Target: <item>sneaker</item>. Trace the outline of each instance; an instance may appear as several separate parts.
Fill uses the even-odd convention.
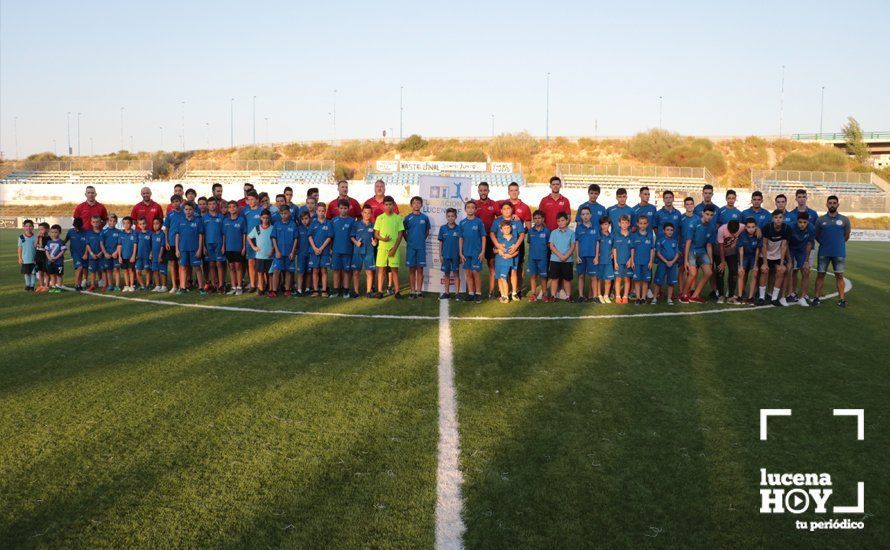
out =
[[[182,289],[177,289],[175,293],[177,295],[184,295],[186,292],[186,290]]]
[[[488,295],[488,300],[492,300],[495,299],[495,296],[493,292],[489,292]]]
[[[199,295],[206,295],[207,293],[207,291],[202,288],[198,290]]]
[[[328,298],[329,296],[328,292],[326,290],[319,291],[321,292],[316,294],[322,298]]]
[[[336,298],[340,297],[340,295],[339,291],[335,291],[337,290],[333,291],[328,294],[327,295],[328,298]],[[324,292],[323,295],[325,294]]]
[[[380,292],[377,292],[373,294],[373,297],[376,299],[382,299],[384,295],[384,294]]]
[[[674,304],[673,300],[671,299],[667,299],[666,304],[669,306],[673,306]]]
[[[271,298],[277,298],[277,292],[273,291],[271,291],[268,293],[268,297]]]
[[[717,302],[718,304],[722,304],[725,303],[725,299],[721,296],[717,298]]]
[[[789,304],[786,298],[780,298],[779,301],[782,307],[788,306]]]
[[[169,291],[170,294],[175,294],[179,291],[178,287],[174,286],[172,286]]]
[[[786,301],[790,303],[795,303],[799,300],[798,296],[794,293],[792,293],[786,297]]]
[[[755,303],[757,306],[761,306],[766,304],[766,302],[765,298],[762,298],[758,297],[755,302]]]
[[[243,294],[243,289],[240,287],[239,287],[235,289],[235,295],[237,295],[239,296]]]
[[[475,294],[474,302],[478,304],[482,303],[482,298],[481,294],[477,293],[478,294]]]
[[[689,299],[688,295],[684,294],[681,294],[678,299],[680,303],[689,303]]]
[[[442,292],[439,297],[440,300],[445,300],[449,299],[449,297],[448,293]]]
[[[571,300],[575,303],[584,303],[588,300],[583,296],[579,296],[573,300]]]
[[[455,292],[457,293],[453,293],[453,296],[455,301],[464,301],[464,296],[459,292]]]
[[[782,307],[782,303],[777,299],[775,300],[771,300],[770,302],[773,306],[778,307]]]
[[[653,299],[654,297],[653,293],[650,288],[650,290],[647,290],[647,292],[646,297],[649,299]]]
[[[813,298],[810,305],[814,307],[818,307],[821,303],[821,299],[818,297],[814,298]]]
[[[609,296],[604,295],[604,296],[601,297],[601,301],[605,304],[611,304],[612,302]],[[627,303],[626,298],[624,303]]]
[[[517,300],[521,300],[522,296],[523,298],[523,293],[520,289],[520,291],[517,291],[515,295]]]
[[[803,296],[798,300],[797,304],[800,306],[805,307],[809,307],[810,305],[810,300],[807,296]]]
[[[530,294],[528,297],[528,302],[533,302],[537,301],[537,297],[534,294]]]
[[[393,293],[393,297],[398,300],[402,299],[403,297],[400,292],[397,291]]]
[[[838,307],[842,308],[846,308],[847,306],[847,300],[843,299],[842,300],[838,300],[837,305]]]
[[[228,295],[235,295],[237,290],[236,288],[232,288],[232,289],[225,293]]]
[[[698,296],[692,296],[688,298],[688,302],[702,304],[706,303],[706,300]]]
[[[502,296],[497,300],[501,303],[505,304],[510,302],[509,298],[505,297],[506,296]]]
[[[417,297],[415,292],[411,292],[408,294],[408,298],[411,299],[415,299]]]
[[[650,304],[653,305],[657,305],[658,299],[653,297],[651,300]]]
[[[166,293],[168,290],[169,289],[165,286],[160,286],[157,292],[162,293]]]
[[[512,302],[518,302],[520,299],[519,295],[515,293],[511,295],[510,300]]]
[[[96,287],[93,285],[91,285],[84,290],[87,292],[94,292]],[[33,292],[33,289],[32,290]]]

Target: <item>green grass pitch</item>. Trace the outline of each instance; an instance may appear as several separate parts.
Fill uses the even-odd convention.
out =
[[[247,311],[188,308],[66,293],[61,295],[26,295],[15,259],[15,231],[0,232],[0,544],[4,547],[429,547],[434,545],[437,453],[438,300],[340,300],[136,294],[122,296],[251,309]],[[463,476],[464,543],[468,548],[882,546],[888,539],[890,424],[888,417],[888,327],[890,244],[850,243],[847,266],[853,285],[846,311],[827,301],[819,308],[792,308],[668,317],[614,315],[713,310],[717,305],[662,306],[543,304],[450,304]],[[759,468],[774,472],[830,472],[834,484],[831,504],[853,505],[856,481],[865,481],[865,530],[808,533],[795,530],[793,521],[820,519],[816,513],[760,515]],[[793,417],[771,420],[769,440],[759,441],[760,408],[791,408]],[[865,441],[856,441],[854,419],[832,417],[831,408],[864,408]],[[282,310],[326,313],[414,315],[416,319],[287,315]],[[511,316],[611,315],[603,319],[509,320]]]

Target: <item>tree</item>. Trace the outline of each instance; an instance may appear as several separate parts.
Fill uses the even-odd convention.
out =
[[[845,138],[847,152],[856,159],[859,164],[865,164],[869,157],[869,151],[867,146],[863,140],[863,132],[857,120],[853,117],[848,117],[848,122],[842,128]]]

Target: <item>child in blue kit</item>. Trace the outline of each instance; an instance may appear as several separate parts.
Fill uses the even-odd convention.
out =
[[[61,225],[55,224],[50,228],[49,235],[49,239],[45,245],[45,250],[47,258],[46,266],[49,279],[49,293],[61,293],[62,279],[64,271],[64,252],[68,249],[61,238]]]
[[[416,196],[410,200],[412,212],[405,216],[404,221],[407,259],[406,263],[409,269],[409,283],[410,289],[409,298],[422,298],[423,292],[423,269],[426,265],[426,244],[430,231],[430,221],[426,214],[422,214],[423,198]]]
[[[597,276],[602,288],[596,290],[601,291],[596,299],[597,302],[606,304],[611,303],[610,295],[612,288],[612,282],[615,278],[615,272],[617,268],[617,261],[614,255],[614,238],[610,231],[611,227],[611,220],[608,215],[600,217],[599,221],[600,233],[598,237],[596,262],[597,266]]]
[[[466,274],[467,300],[481,303],[481,273],[486,241],[485,226],[481,219],[476,216],[477,205],[472,199],[465,204],[465,211],[466,217],[457,225],[460,229],[460,262]]]
[[[104,274],[105,284],[105,291],[115,291],[121,289],[119,264],[120,254],[120,230],[116,227],[118,220],[116,214],[110,214],[108,218],[108,222],[106,226],[102,231],[102,235],[100,245],[102,252],[102,270]],[[112,276],[114,280],[114,284],[112,284]]]
[[[500,236],[498,240],[501,246],[498,250],[495,260],[495,275],[498,282],[499,290],[501,295],[499,299],[500,303],[508,303],[511,301],[518,301],[517,291],[516,287],[517,281],[517,272],[516,274],[518,250],[511,250],[511,247],[518,242],[518,236],[513,234],[513,228],[510,220],[502,219],[500,223]],[[512,287],[512,294],[509,293]],[[508,287],[508,278],[510,282]]]
[[[613,243],[615,290],[615,303],[628,303],[631,289],[631,282],[633,275],[632,234],[630,230],[631,219],[629,215],[623,215],[618,218],[618,224],[619,230],[613,236]]]
[[[136,277],[139,291],[148,290],[151,280],[151,255],[153,231],[148,228],[148,223],[146,217],[141,217],[136,221],[140,231],[137,234],[137,246],[135,268]]]
[[[175,241],[175,250],[178,261],[180,286],[176,294],[182,294],[188,291],[185,285],[190,281],[189,270],[193,268],[196,276],[198,292],[203,295],[207,293],[204,289],[204,282],[201,256],[203,247],[204,227],[200,219],[195,213],[193,204],[189,202],[183,206],[184,215],[177,219]]]
[[[272,268],[272,281],[269,296],[275,297],[282,281],[283,272],[283,290],[286,297],[291,296],[291,291],[295,269],[295,259],[298,233],[296,225],[290,218],[290,207],[286,204],[277,205],[278,212],[277,221],[273,224],[272,241],[274,253]]]
[[[167,292],[167,279],[168,267],[166,259],[167,252],[167,240],[166,229],[161,218],[155,218],[152,223],[153,230],[151,238],[151,245],[150,268],[154,279],[155,285],[152,292]]]
[[[253,252],[256,273],[257,291],[259,296],[265,296],[269,287],[269,280],[268,275],[272,265],[274,254],[274,249],[272,239],[274,229],[271,223],[271,214],[268,209],[263,209],[260,215],[260,223],[249,232],[247,236],[247,241],[248,245]]]
[[[326,205],[323,201],[316,204],[316,219],[311,223],[308,240],[312,253],[309,258],[309,267],[312,271],[312,278],[313,296],[327,297],[327,270],[331,265],[330,245],[332,240],[332,233],[331,226],[326,217]]]
[[[312,215],[308,209],[299,211],[300,221],[297,228],[297,259],[295,267],[297,275],[295,296],[300,297],[309,296],[311,292],[312,271],[309,265],[310,256],[314,255],[309,240],[312,221]]]
[[[83,226],[83,219],[76,216],[73,220],[73,227],[68,229],[64,241],[69,248],[75,273],[75,282],[74,286],[75,290],[79,291],[83,289],[83,284],[86,279],[86,272],[87,262],[84,258],[86,249],[85,236],[85,232]]]
[[[135,291],[135,267],[138,238],[138,234],[133,230],[133,219],[127,215],[122,221],[123,229],[119,234],[120,248],[119,261],[121,270],[123,270],[124,286],[121,292],[131,292]]]
[[[655,255],[655,238],[653,232],[648,229],[648,215],[639,215],[637,222],[637,230],[632,237],[633,261],[633,275],[636,297],[636,304],[641,305],[646,303],[645,299],[651,278]]]
[[[367,204],[362,209],[362,219],[353,224],[352,237],[354,248],[352,264],[354,294],[358,296],[360,288],[360,273],[364,271],[365,275],[365,296],[371,299],[373,291],[373,285],[376,267],[374,246],[378,243],[374,237],[374,223],[372,222],[373,208]]]
[[[35,273],[36,245],[36,235],[34,232],[34,222],[27,218],[23,223],[23,233],[18,236],[17,243],[17,257],[18,262],[21,267],[20,271],[24,278],[25,283],[24,288],[26,292],[31,292],[35,291],[37,280]]]
[[[526,271],[530,276],[530,284],[529,303],[541,299],[546,291],[547,285],[549,254],[549,240],[550,232],[544,223],[545,216],[543,211],[537,210],[532,214],[533,224],[528,230],[527,239],[529,244],[528,261]],[[538,296],[538,283],[541,287],[541,296]]]
[[[446,224],[440,227],[438,238],[440,244],[439,249],[439,254],[442,274],[445,278],[445,291],[440,295],[440,299],[446,299],[450,298],[450,290],[452,279],[456,278],[456,287],[459,291],[460,240],[460,230],[456,223],[457,213],[456,208],[446,208]]]
[[[655,286],[652,304],[656,304],[660,296],[662,286],[667,283],[667,294],[666,301],[667,305],[673,305],[673,293],[678,282],[679,264],[680,255],[679,250],[679,244],[675,236],[675,225],[671,222],[666,222],[662,227],[662,237],[657,241],[656,250],[658,261],[654,282]]]
[[[102,226],[102,220],[97,214],[91,218],[92,229],[85,233],[85,241],[86,249],[85,258],[88,263],[87,266],[89,277],[89,285],[86,290],[91,291],[96,290],[98,283],[98,278],[101,277],[104,265],[104,259],[101,247],[102,234],[101,230]]]
[[[591,302],[598,294],[598,284],[596,258],[596,252],[600,229],[597,224],[591,222],[591,210],[589,206],[582,206],[579,213],[581,222],[576,225],[575,232],[577,244],[577,258],[578,290],[579,294],[577,299],[579,303],[589,300],[584,296],[586,277],[590,279],[590,294],[589,298]]]
[[[332,252],[332,264],[333,272],[331,297],[356,298],[357,294],[351,293],[349,289],[353,262],[354,246],[352,239],[354,232],[355,218],[349,215],[350,204],[348,199],[339,199],[337,204],[339,215],[331,220],[332,242],[331,246]]]

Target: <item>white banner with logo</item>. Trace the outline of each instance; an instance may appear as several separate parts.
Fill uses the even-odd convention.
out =
[[[851,241],[861,241],[884,242],[890,242],[890,230],[853,229],[852,228],[850,238]]]
[[[472,182],[469,178],[434,176],[420,176],[419,181],[419,195],[424,201],[424,206],[422,210],[430,219],[430,236],[427,241],[426,252],[427,265],[424,271],[423,290],[429,292],[440,293],[444,291],[445,278],[441,270],[441,263],[439,255],[439,227],[447,224],[446,213],[447,208],[455,208],[457,212],[457,220],[458,224],[465,217],[464,204],[469,199],[472,188]],[[463,270],[459,269],[460,286],[463,288],[464,275]],[[456,292],[456,282],[453,278],[451,288],[451,292]]]

